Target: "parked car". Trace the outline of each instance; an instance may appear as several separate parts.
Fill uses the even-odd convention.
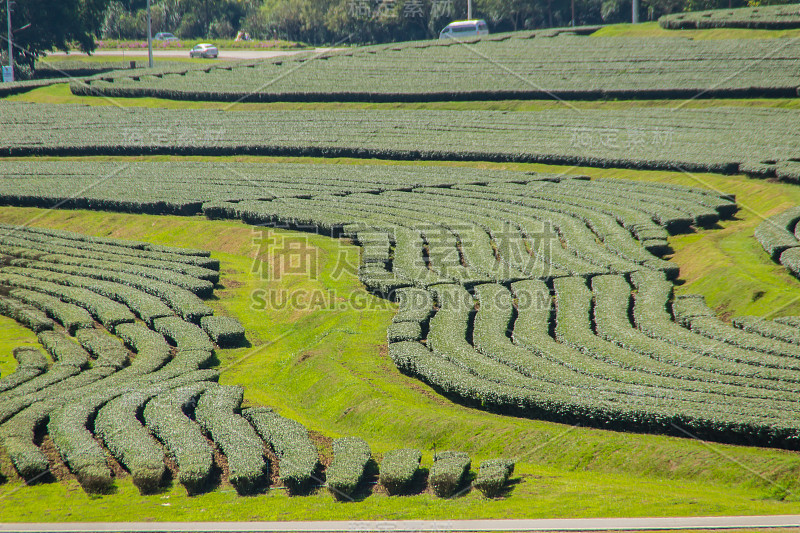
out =
[[[190,58],[196,58],[194,57],[205,58],[218,58],[218,51],[217,47],[212,44],[208,43],[202,43],[197,45],[190,50]]]
[[[158,32],[154,37],[155,40],[164,41],[176,41],[179,39],[172,34],[173,33],[162,32]]]
[[[477,20],[455,21],[449,24],[440,32],[439,39],[443,39],[454,38],[458,39],[475,36],[488,35],[489,31],[488,26],[485,20],[479,19]]]

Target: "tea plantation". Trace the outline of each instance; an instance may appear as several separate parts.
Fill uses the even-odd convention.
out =
[[[528,99],[689,98],[796,97],[800,70],[800,45],[795,42],[782,43],[780,53],[774,54],[775,41],[762,39],[714,40],[611,38],[521,32],[474,39],[466,43],[451,40],[402,43],[278,59],[208,69],[191,68],[147,75],[99,76],[71,86],[73,93],[113,97],[143,97],[240,102],[299,101],[366,101],[375,102]]]
[[[0,521],[249,520],[740,514],[797,513],[800,482],[800,173],[799,48],[789,40],[592,37],[595,27],[492,35],[465,43],[429,41],[355,48],[264,61],[102,73],[71,83],[71,103],[48,102],[46,91],[0,100],[0,499]],[[563,108],[524,111],[513,107],[509,99],[556,98]]]
[[[659,20],[659,24],[666,29],[740,28],[761,29],[787,29],[800,27],[800,12],[797,4],[787,5],[768,5],[730,9],[721,9],[680,13],[662,16]]]
[[[763,176],[796,175],[800,151],[798,124],[800,111],[791,108],[713,107],[699,109],[654,107],[618,110],[582,110],[565,108],[537,113],[498,111],[398,110],[343,109],[339,110],[276,110],[262,111],[173,109],[0,102],[0,152],[9,156],[79,156],[168,155],[223,156],[260,155],[299,157],[348,157],[411,160],[522,162],[734,174],[740,172]]]

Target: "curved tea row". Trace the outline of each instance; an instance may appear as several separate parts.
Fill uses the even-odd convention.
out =
[[[244,333],[240,324],[225,317],[216,317],[200,297],[209,297],[219,276],[219,262],[203,251],[162,247],[145,243],[91,237],[70,232],[4,225],[0,226],[0,312],[37,331],[39,342],[49,358],[36,348],[21,348],[14,351],[19,364],[15,372],[0,379],[0,442],[21,476],[29,482],[47,477],[53,461],[39,444],[39,431],[43,426],[61,458],[88,491],[105,492],[114,485],[110,457],[131,472],[135,484],[143,491],[155,491],[164,479],[166,449],[179,455],[188,448],[205,451],[210,459],[213,447],[180,407],[185,402],[238,390],[217,385],[218,372],[207,368],[213,361],[214,342],[242,342]],[[204,485],[211,473],[212,463],[185,465],[178,459],[179,480],[194,488]],[[222,416],[223,409],[212,404],[204,413],[207,418]],[[157,431],[164,426],[196,429],[178,434]],[[166,410],[148,409],[151,404],[168,406]]]
[[[215,347],[235,346],[244,340],[244,329],[234,318],[214,316],[199,296],[210,297],[219,276],[219,263],[202,251],[160,247],[146,243],[95,238],[76,233],[0,224],[0,312],[37,332],[42,349],[22,346],[13,352],[18,364],[15,372],[0,379],[0,442],[20,476],[30,483],[46,478],[57,460],[65,463],[87,492],[109,492],[116,477],[111,463],[118,462],[142,493],[153,493],[163,488],[171,464],[175,478],[192,494],[208,489],[221,465],[216,453],[223,457],[229,482],[241,493],[256,493],[268,485],[271,469],[267,456],[275,456],[279,482],[292,494],[303,494],[323,481],[336,498],[346,500],[363,485],[373,461],[368,444],[355,437],[333,441],[334,461],[323,474],[318,451],[305,427],[262,406],[242,410],[243,388],[218,385],[213,363]],[[382,482],[394,494],[406,492],[420,469],[420,451],[402,450],[381,467]],[[482,469],[474,486],[491,496],[503,489],[514,464],[495,460]],[[441,476],[432,475],[430,482],[438,495],[447,496],[465,484],[469,463],[456,474],[440,465]],[[44,428],[59,457],[50,457],[39,439]]]
[[[669,250],[668,235],[712,224],[736,212],[734,198],[702,190],[656,183],[492,171],[482,180],[471,170],[461,179],[451,173],[425,186],[423,171],[410,172],[407,167],[385,167],[378,173],[351,174],[350,183],[330,178],[305,187],[300,166],[263,178],[276,193],[259,197],[243,188],[201,203],[205,216],[349,237],[362,247],[359,277],[371,291],[401,300],[401,309],[387,333],[391,354],[400,369],[418,376],[459,401],[505,413],[621,429],[700,435],[719,440],[796,448],[796,398],[800,353],[791,324],[741,319],[735,328],[719,320],[698,298],[672,298],[671,281],[679,273],[676,265],[659,257]],[[198,295],[206,295],[214,278],[205,259],[190,255],[161,280],[145,265],[128,260],[113,270],[107,268],[111,258],[99,255],[86,264],[83,243],[70,257],[58,242],[11,235],[0,239],[0,251],[14,257],[0,272],[21,301],[48,305],[43,299],[60,298],[61,303],[81,300],[80,290],[107,291],[123,283],[149,297],[141,300],[119,293],[118,298],[163,336],[182,339],[194,353],[204,353],[210,342],[191,336],[185,327],[208,319]],[[85,309],[114,329],[126,325],[124,311],[86,299]],[[93,280],[60,295],[44,278],[55,274],[64,286],[88,277]],[[80,329],[87,317],[56,310],[71,329]],[[160,250],[144,250],[148,261],[161,261]],[[161,300],[167,309],[157,307],[151,297]]]

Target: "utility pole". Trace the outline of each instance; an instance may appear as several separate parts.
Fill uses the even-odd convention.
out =
[[[632,0],[632,23],[637,24],[635,23],[639,23],[639,1],[637,0]]]
[[[12,34],[11,9],[12,2],[10,0],[6,0],[7,20],[7,30],[8,52],[8,58],[10,74],[11,78],[7,81],[14,81],[13,47],[12,40],[13,39]]]
[[[151,12],[150,8],[151,4],[150,0],[147,0],[147,22],[148,44],[149,68],[153,69],[154,65],[153,53],[152,42]]]
[[[472,0],[467,0],[467,20],[472,20]]]
[[[576,24],[575,15],[575,0],[571,0],[571,25],[573,28]]]

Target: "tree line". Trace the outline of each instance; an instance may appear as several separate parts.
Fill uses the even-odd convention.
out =
[[[165,31],[184,39],[201,38],[231,39],[241,30],[256,39],[280,39],[317,44],[344,43],[373,43],[432,38],[450,21],[467,18],[467,0],[153,0],[151,11],[154,32]],[[473,0],[473,17],[486,19],[493,32],[568,26],[629,22],[631,18],[631,0]],[[103,37],[121,39],[141,39],[146,32],[145,0],[111,0],[101,30]],[[640,0],[640,20],[655,20],[662,15],[682,11],[747,6],[749,0]],[[762,4],[787,3],[787,0],[761,0]]]

